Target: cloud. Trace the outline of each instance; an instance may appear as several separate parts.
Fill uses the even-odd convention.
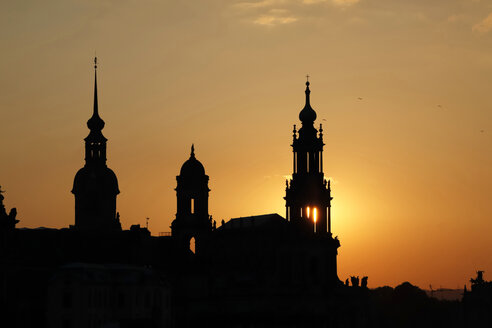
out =
[[[450,23],[455,23],[463,21],[465,17],[463,14],[453,14],[447,18],[447,21]]]
[[[359,0],[332,0],[331,2],[335,5],[340,6],[344,6],[344,7],[353,5],[359,2]]]
[[[262,15],[252,22],[258,25],[271,26],[273,26],[287,24],[292,23],[298,20],[298,18],[292,16],[286,17],[280,17],[272,15]]]
[[[305,4],[313,4],[325,2],[330,2],[333,4],[337,6],[346,7],[355,4],[359,2],[359,0],[303,0],[301,1]]]
[[[268,7],[277,5],[282,4],[286,2],[286,0],[260,0],[262,1],[252,2],[240,2],[235,5],[236,7],[244,9],[252,9]]]
[[[324,3],[343,8],[353,5],[361,0],[258,0],[256,1],[252,0],[240,1],[230,6],[233,10],[233,14],[245,21],[257,25],[270,27],[290,24],[311,16],[313,13],[313,8],[311,5]]]
[[[492,30],[492,13],[490,13],[484,20],[479,23],[475,24],[472,29],[475,32],[482,33],[486,33]]]
[[[254,24],[266,26],[273,26],[289,24],[294,22],[298,20],[298,18],[291,15],[288,10],[284,9],[271,9],[265,14],[261,15],[254,20],[253,21]]]

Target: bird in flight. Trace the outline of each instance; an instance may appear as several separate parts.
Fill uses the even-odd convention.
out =
[[[358,100],[363,100],[363,98],[362,97],[358,97]]]

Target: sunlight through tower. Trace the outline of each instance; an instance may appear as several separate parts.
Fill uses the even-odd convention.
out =
[[[286,199],[286,216],[287,220],[297,223],[301,226],[308,227],[317,234],[327,234],[331,235],[331,215],[330,211],[332,196],[331,198],[330,182],[324,178],[323,167],[323,130],[320,124],[319,131],[313,126],[317,116],[310,103],[310,82],[307,80],[305,94],[306,98],[304,107],[299,114],[299,118],[302,123],[301,127],[298,132],[294,124],[293,137],[293,170],[292,179],[287,181],[285,201]],[[315,217],[311,221],[311,215]]]

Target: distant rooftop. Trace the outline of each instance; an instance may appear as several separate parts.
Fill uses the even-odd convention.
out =
[[[217,229],[223,229],[227,230],[232,229],[239,229],[259,227],[269,224],[274,223],[281,223],[286,222],[284,218],[278,214],[272,213],[273,214],[268,214],[253,216],[234,218],[231,219]]]

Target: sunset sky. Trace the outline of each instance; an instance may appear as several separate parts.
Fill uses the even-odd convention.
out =
[[[485,279],[492,280],[492,0],[268,0],[256,1],[206,0],[185,1],[117,0],[94,1],[84,0],[6,1],[0,3],[0,184],[5,191],[6,208],[17,207],[21,227],[66,227],[74,223],[74,197],[70,192],[75,174],[84,164],[84,139],[88,133],[86,122],[91,115],[93,96],[93,57],[97,52],[98,62],[99,111],[107,124],[103,132],[108,139],[108,165],[117,174],[121,192],[116,203],[124,229],[144,223],[147,216],[152,234],[168,231],[176,211],[176,177],[183,162],[189,157],[191,143],[210,178],[210,213],[217,222],[235,217],[271,213],[285,214],[285,180],[292,172],[292,124],[299,124],[298,115],[304,104],[305,74],[311,75],[311,102],[325,131],[324,172],[332,181],[332,231],[341,238],[337,270],[342,281],[350,275],[369,276],[369,286],[396,285],[406,280],[421,287],[463,287],[478,269],[485,270]]]

